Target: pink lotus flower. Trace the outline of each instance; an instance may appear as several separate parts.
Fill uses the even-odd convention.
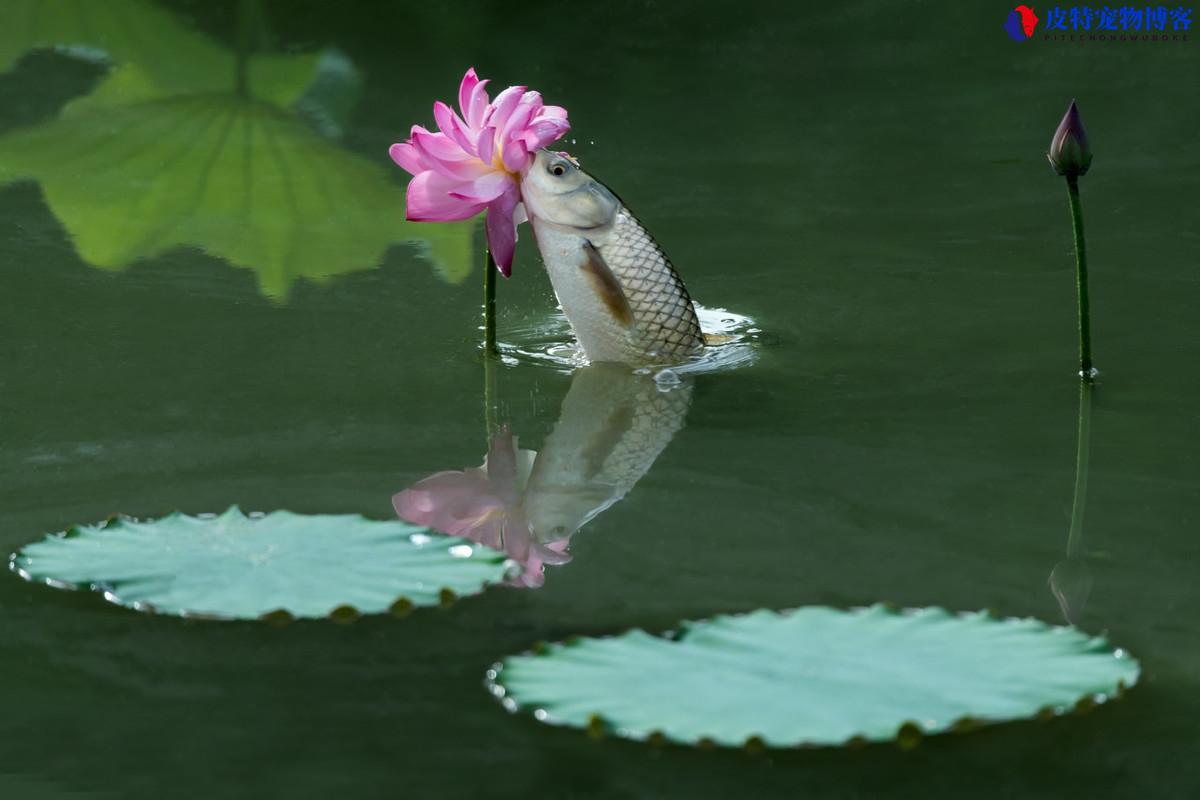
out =
[[[524,508],[523,493],[536,453],[518,448],[517,439],[505,425],[492,439],[483,466],[459,471],[444,471],[433,474],[393,496],[393,506],[398,516],[403,520],[453,536],[471,539],[506,554],[523,567],[523,572],[508,581],[515,585],[536,588],[544,583],[543,564],[564,564],[569,561],[568,538],[544,543],[537,541]]]
[[[501,273],[509,277],[517,236],[516,226],[522,219],[519,173],[530,163],[536,151],[561,137],[569,128],[566,111],[562,107],[544,105],[539,93],[520,86],[508,87],[491,102],[485,88],[488,81],[479,79],[474,68],[469,68],[459,88],[459,106],[462,116],[439,100],[432,109],[440,132],[431,132],[421,126],[413,125],[409,140],[391,145],[389,152],[395,162],[414,176],[407,188],[407,219],[419,221],[450,221],[468,219],[486,208],[488,246]]]

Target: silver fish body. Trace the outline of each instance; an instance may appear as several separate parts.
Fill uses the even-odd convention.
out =
[[[565,156],[542,149],[522,177],[522,197],[555,293],[587,358],[592,362],[653,363],[678,363],[698,353],[705,344],[694,306],[685,286],[662,249],[616,196]]]

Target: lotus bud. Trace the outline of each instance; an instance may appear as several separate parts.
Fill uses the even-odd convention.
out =
[[[1051,165],[1056,173],[1069,179],[1084,175],[1090,166],[1093,156],[1083,124],[1074,99],[1053,136],[1047,156]]]

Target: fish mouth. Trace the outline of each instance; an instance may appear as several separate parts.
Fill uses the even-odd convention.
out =
[[[543,215],[538,215],[534,209],[530,208],[530,204],[526,202],[526,214],[532,221],[535,217],[543,224],[548,225],[562,232],[588,232],[602,230],[612,225],[616,217],[616,212],[619,206],[614,197],[609,197],[613,202],[613,212],[611,217],[589,225],[576,223],[558,222]],[[597,194],[596,188],[597,184],[592,182],[554,196],[557,202],[567,202],[568,198],[581,195],[590,196]],[[601,186],[600,191],[610,195],[606,188]]]
[[[545,216],[541,216],[534,212],[526,202],[526,216],[531,225],[539,224],[563,233],[586,232],[592,232],[600,230],[613,224],[607,221],[593,225],[580,225],[557,222]]]

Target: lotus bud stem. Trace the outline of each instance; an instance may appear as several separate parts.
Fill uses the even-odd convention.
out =
[[[1076,624],[1081,616],[1091,590],[1092,582],[1091,574],[1083,552],[1083,524],[1088,484],[1091,412],[1093,384],[1085,380],[1079,384],[1079,400],[1075,481],[1070,525],[1065,559],[1055,566],[1049,578],[1050,588],[1059,603],[1062,613],[1069,623]]]
[[[1073,100],[1053,136],[1047,156],[1054,172],[1066,177],[1076,256],[1080,375],[1085,381],[1089,381],[1097,374],[1092,362],[1090,328],[1090,312],[1085,238],[1079,192],[1078,179],[1088,171],[1093,157],[1089,142],[1076,104]]]

